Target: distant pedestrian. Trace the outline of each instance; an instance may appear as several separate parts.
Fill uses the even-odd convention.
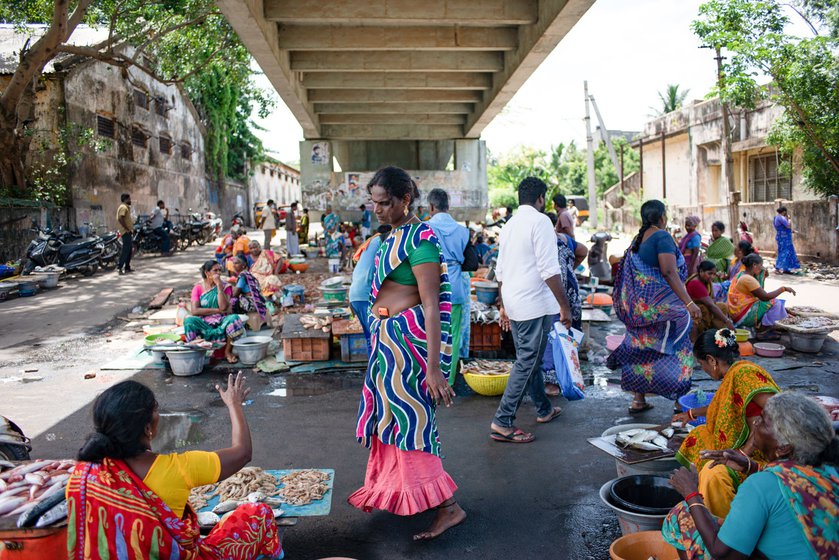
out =
[[[309,224],[310,226],[309,210],[305,207],[303,211],[298,228],[298,240],[300,245],[308,245],[309,241]]]
[[[165,205],[164,201],[160,200],[152,212],[149,219],[149,224],[155,234],[159,236],[161,240],[161,249],[164,256],[170,256],[170,239],[169,234],[165,226],[166,219],[165,210]]]
[[[579,211],[575,204],[575,202],[571,199],[567,199],[567,205],[569,215],[570,215],[575,226],[579,225]]]
[[[557,238],[549,218],[544,214],[547,185],[537,177],[528,177],[518,185],[519,210],[501,230],[499,254],[495,273],[499,284],[499,304],[502,327],[512,331],[517,357],[491,426],[491,438],[498,442],[528,443],[534,440],[534,435],[516,428],[514,424],[517,411],[526,392],[531,396],[537,411],[537,423],[548,423],[560,415],[562,409],[553,406],[546,393],[541,370],[542,359],[555,315],[560,314],[563,325],[571,327],[572,314],[562,281],[562,274],[557,252]]]
[[[287,253],[289,258],[300,253],[299,246],[299,241],[297,235],[297,223],[295,213],[298,206],[298,202],[293,202],[290,207],[287,213],[285,227],[287,239]]]
[[[275,231],[277,227],[277,213],[275,203],[271,198],[263,206],[258,227],[263,230],[264,236],[264,241],[263,245],[266,250],[270,250],[271,242]]]
[[[358,208],[362,211],[362,215],[360,225],[362,239],[365,240],[370,236],[371,226],[371,211],[363,204]]]
[[[554,204],[557,215],[556,233],[564,234],[574,238],[575,236],[575,228],[576,220],[569,211],[567,207],[567,200],[565,196],[561,194],[556,194],[553,199]]]
[[[789,217],[788,210],[784,205],[777,209],[777,214],[774,219],[774,227],[776,231],[777,255],[775,266],[776,271],[784,274],[788,274],[801,268],[793,242],[793,233],[797,233],[792,228],[792,223]]]
[[[131,214],[130,208],[132,203],[130,194],[125,193],[121,195],[121,204],[118,209],[117,214],[118,231],[121,235],[122,249],[118,264],[118,271],[120,275],[132,272],[130,264],[133,247],[133,236],[134,220]]]
[[[679,249],[686,262],[688,277],[696,273],[698,265],[700,261],[701,245],[701,235],[696,231],[701,221],[698,216],[687,216],[684,221],[686,233],[682,238],[679,244]]]

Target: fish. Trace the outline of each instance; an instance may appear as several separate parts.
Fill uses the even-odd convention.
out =
[[[212,508],[212,512],[217,514],[221,514],[229,512],[234,510],[240,505],[240,501],[236,500],[227,500],[222,502],[221,502]]]
[[[24,480],[28,483],[39,487],[44,485],[46,479],[44,475],[34,472],[24,474]]]
[[[675,431],[672,427],[670,428],[666,428],[662,430],[661,431],[662,436],[667,437],[665,438],[670,438],[674,435]]]
[[[280,517],[285,514],[284,510],[277,508],[273,509],[272,509],[275,519]]]
[[[668,449],[668,439],[661,435],[654,438],[651,443],[658,446],[663,449]]]
[[[201,512],[197,514],[198,520],[199,525],[204,526],[213,526],[219,523],[220,519],[219,515],[215,513],[211,512]]]
[[[642,430],[633,436],[630,440],[630,444],[632,444],[651,441],[654,438],[659,435],[657,432],[650,430]]]
[[[68,514],[68,505],[66,499],[48,511],[42,516],[38,520],[35,525],[37,528],[48,526],[60,521],[66,518]]]
[[[278,506],[283,503],[281,499],[274,497],[266,497],[262,502],[270,507],[274,508]]]
[[[660,447],[652,443],[641,441],[640,442],[632,443],[630,446],[633,448],[645,451],[658,451],[662,449]]]
[[[15,510],[23,504],[28,501],[27,497],[15,496],[14,497],[0,498],[0,516],[5,515]]]
[[[0,478],[9,481],[10,478],[17,476],[25,476],[26,474],[35,472],[55,462],[51,460],[43,460],[24,464],[4,473],[0,474]]]
[[[265,493],[260,491],[256,491],[249,494],[246,498],[247,501],[251,503],[257,503],[264,502],[267,497]]]

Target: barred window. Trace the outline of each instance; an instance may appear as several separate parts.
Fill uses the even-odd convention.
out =
[[[163,154],[171,155],[172,151],[172,143],[171,138],[162,134],[159,138],[159,152]]]
[[[115,119],[101,115],[97,115],[97,135],[108,138],[115,138],[116,126]]]
[[[148,110],[149,108],[149,95],[144,91],[135,87],[133,94],[135,106]]]
[[[791,177],[783,174],[780,165],[784,160],[777,154],[762,155],[749,158],[749,202],[769,202],[779,199],[792,200],[792,192]]]
[[[180,145],[181,158],[186,159],[191,159],[192,153],[192,148],[190,144],[185,142]]]
[[[157,115],[165,117],[166,116],[167,104],[164,96],[159,96],[155,98],[155,110]]]
[[[132,127],[131,137],[132,143],[135,146],[143,148],[147,148],[148,136],[146,132],[139,126],[136,125]]]

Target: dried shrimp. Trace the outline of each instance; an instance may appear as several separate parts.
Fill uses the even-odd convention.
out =
[[[316,470],[302,470],[280,477],[284,486],[279,491],[279,496],[283,502],[293,506],[302,506],[318,500],[322,499],[328,490],[328,485],[326,482],[329,478],[329,474]]]

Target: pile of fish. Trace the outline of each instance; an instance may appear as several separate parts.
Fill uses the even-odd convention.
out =
[[[476,359],[462,365],[462,373],[467,373],[483,375],[506,375],[510,373],[514,362],[501,360],[492,360]]]
[[[0,474],[0,517],[17,517],[17,527],[44,527],[62,520],[68,515],[65,498],[65,488],[76,463],[72,460],[39,460],[16,465],[6,462],[0,462],[0,468],[8,469]]]
[[[326,333],[330,332],[330,326],[332,322],[332,317],[328,316],[308,315],[302,315],[300,318],[300,323],[305,329],[310,330],[319,329]]]
[[[500,319],[500,313],[497,307],[493,306],[489,306],[480,302],[472,301],[470,304],[470,319],[472,323],[480,323],[484,324],[493,323],[498,323]]]
[[[631,429],[616,434],[615,439],[616,446],[626,449],[633,449],[643,451],[669,451],[668,442],[676,433],[686,433],[694,428],[688,424],[684,424],[677,422],[668,427],[659,430],[639,428]]]

